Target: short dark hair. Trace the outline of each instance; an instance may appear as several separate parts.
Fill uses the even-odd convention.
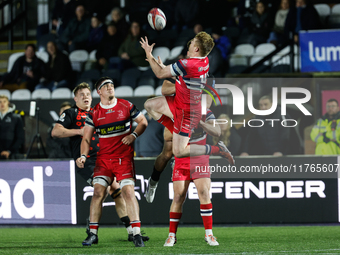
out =
[[[95,84],[95,87],[97,91],[99,87],[103,81],[108,79],[113,81],[110,77],[106,76],[105,77],[101,77],[100,80],[99,78]]]
[[[68,106],[72,107],[72,104],[70,102],[66,101],[64,102],[60,105],[60,109],[64,108],[64,107]]]
[[[337,100],[333,98],[332,98],[328,100],[327,99],[327,103],[334,102],[338,105],[336,106],[339,106],[339,104]]]
[[[35,44],[28,44],[25,46],[25,50],[27,50],[28,47],[32,47],[35,53],[36,49],[36,48]]]
[[[86,88],[90,90],[91,92],[91,89],[88,83],[84,82],[81,83],[74,88],[73,92],[76,97],[77,92],[81,89],[85,89]]]

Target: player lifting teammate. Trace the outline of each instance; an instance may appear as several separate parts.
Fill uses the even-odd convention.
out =
[[[220,245],[219,244],[214,236],[212,230],[213,221],[212,214],[212,204],[210,198],[210,188],[211,184],[209,166],[209,155],[202,155],[193,157],[179,158],[175,157],[175,162],[172,177],[174,193],[174,197],[171,205],[169,214],[170,218],[169,235],[165,242],[164,246],[173,246],[177,241],[176,236],[178,224],[182,214],[182,209],[190,182],[193,181],[196,187],[200,203],[200,211],[205,231],[205,240],[209,245],[214,246]],[[190,144],[205,145],[206,141],[207,133],[213,136],[220,136],[221,132],[219,125],[214,126],[215,115],[208,109],[206,115],[202,116],[198,128],[195,129],[190,139]]]
[[[132,103],[123,99],[116,99],[114,92],[114,85],[112,80],[108,77],[103,77],[96,82],[96,87],[97,91],[100,96],[100,103],[96,105],[93,111],[87,115],[83,138],[81,145],[81,155],[76,162],[79,168],[83,168],[86,163],[94,130],[98,133],[100,148],[97,157],[93,178],[94,192],[91,202],[90,211],[90,232],[87,238],[83,241],[83,245],[89,245],[98,243],[98,228],[102,210],[102,202],[105,197],[106,188],[110,185],[115,178],[119,182],[126,202],[127,212],[131,220],[131,225],[133,229],[133,240],[136,247],[143,247],[144,245],[140,230],[139,207],[134,191],[135,175],[132,144],[137,137],[142,134],[147,126],[147,120]],[[134,132],[131,133],[131,121],[136,121],[138,124]]]

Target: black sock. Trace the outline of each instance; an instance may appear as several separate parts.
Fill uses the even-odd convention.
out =
[[[151,180],[155,182],[158,182],[160,178],[160,176],[162,172],[156,170],[154,166],[153,171],[151,176]]]
[[[120,218],[121,220],[124,224],[126,228],[130,226],[130,220],[128,216],[123,216],[125,217]]]

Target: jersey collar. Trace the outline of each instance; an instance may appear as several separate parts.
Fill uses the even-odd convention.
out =
[[[191,57],[189,58],[196,59],[205,59],[206,57],[207,56],[203,57]]]
[[[115,98],[114,102],[110,105],[103,105],[100,101],[100,106],[105,109],[109,109],[115,107],[117,103],[117,98]]]

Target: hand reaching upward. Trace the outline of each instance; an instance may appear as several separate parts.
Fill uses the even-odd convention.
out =
[[[146,36],[144,40],[142,37],[140,41],[141,47],[145,50],[147,57],[148,55],[148,54],[152,55],[152,51],[155,44],[154,42],[152,45],[149,45],[147,37]]]

